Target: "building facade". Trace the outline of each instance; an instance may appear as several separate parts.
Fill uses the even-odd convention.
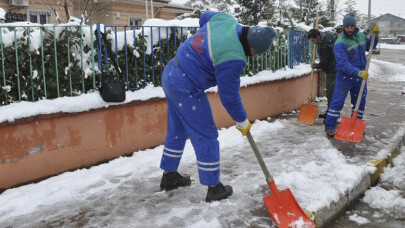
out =
[[[382,38],[392,36],[404,35],[405,33],[405,19],[388,13],[383,15],[382,15],[371,20],[369,21],[373,24],[377,24],[379,26],[381,33],[380,32]]]
[[[100,23],[108,25],[128,25],[141,26],[147,19],[158,18],[168,20],[173,19],[184,13],[192,13],[192,8],[176,4],[172,4],[170,0],[100,0],[96,1],[90,0],[68,0],[68,9],[70,14],[80,19],[84,14],[89,20],[88,24],[93,24]],[[65,2],[62,0],[0,0],[0,8],[3,8],[6,14],[3,22],[29,21],[34,23],[47,24],[53,24],[66,23],[67,19],[65,9],[59,4]]]

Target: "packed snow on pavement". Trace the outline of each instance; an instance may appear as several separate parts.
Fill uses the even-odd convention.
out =
[[[225,227],[229,225],[243,227],[255,225],[272,224],[262,201],[262,197],[270,193],[259,166],[247,140],[234,128],[220,129],[219,136],[221,152],[221,181],[225,184],[230,184],[234,189],[234,194],[228,199],[208,204],[204,200],[207,188],[199,184],[194,152],[189,140],[185,148],[179,172],[191,175],[193,182],[191,186],[168,192],[160,191],[159,186],[162,170],[158,169],[163,146],[135,153],[130,157],[122,157],[95,167],[68,172],[45,180],[35,184],[31,184],[8,190],[0,195],[0,226],[24,227],[75,223],[95,227],[107,225],[111,227],[154,227]],[[291,139],[291,124],[285,120],[276,120],[275,122],[257,121],[252,125],[252,135],[256,140],[266,163],[280,189],[289,188],[304,209],[314,211],[338,199],[341,194],[357,185],[363,175],[375,170],[372,166],[349,164],[344,156],[334,148],[322,132],[311,136],[292,135],[296,143],[282,143],[286,139]]]
[[[382,173],[379,182],[377,186],[371,188],[365,192],[364,196],[354,208],[346,212],[345,216],[339,219],[333,227],[352,227],[358,225],[362,225],[366,227],[404,227],[405,223],[404,219],[405,213],[405,156],[404,149],[402,149],[402,153],[397,157],[393,159],[393,166],[390,165],[384,169],[384,173]]]

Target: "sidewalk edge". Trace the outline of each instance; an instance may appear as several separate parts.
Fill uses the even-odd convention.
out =
[[[326,225],[338,217],[359,199],[364,193],[368,188],[377,184],[380,176],[383,172],[385,167],[386,167],[390,164],[393,164],[393,158],[399,155],[400,149],[405,143],[405,134],[401,136],[396,144],[389,147],[388,151],[388,155],[384,158],[370,161],[377,169],[373,174],[363,176],[363,177],[359,184],[351,190],[348,190],[345,194],[340,196],[339,200],[336,202],[332,202],[328,207],[324,207],[317,211],[311,213],[315,217],[314,221],[318,227],[322,227]]]

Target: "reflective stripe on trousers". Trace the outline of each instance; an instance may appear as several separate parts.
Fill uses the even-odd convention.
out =
[[[215,185],[219,183],[220,167],[219,146],[217,129],[213,118],[211,108],[207,96],[203,91],[196,88],[179,67],[172,59],[167,65],[162,76],[162,84],[166,97],[168,107],[167,122],[167,134],[160,167],[164,170],[169,171],[177,171],[187,139],[190,138],[192,144],[196,155],[200,182],[204,185]]]

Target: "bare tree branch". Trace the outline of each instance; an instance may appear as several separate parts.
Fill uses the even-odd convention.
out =
[[[57,0],[39,0],[39,2],[43,5],[47,6],[47,8],[51,11],[52,15],[53,15],[57,18],[58,22],[58,23],[62,23],[62,21],[68,21],[70,17],[70,14],[68,8],[68,0],[64,0],[63,4],[59,3],[61,2]],[[65,12],[65,15],[60,15],[59,11],[60,12]]]
[[[71,14],[69,11],[69,5],[72,9],[75,8],[78,12],[82,12],[80,16],[80,24],[87,23],[93,12],[96,12],[101,9],[107,6],[112,4],[114,2],[111,0],[97,0],[99,1],[91,0],[75,1],[75,5],[73,5],[74,0],[62,0],[64,1],[56,0],[39,0],[40,3],[45,6],[51,11],[52,15],[56,17],[59,23],[67,22],[71,19]]]
[[[93,12],[96,12],[101,9],[107,6],[112,4],[113,1],[109,0],[105,1],[102,1],[86,0],[82,2],[84,2],[84,6],[82,10],[80,9],[78,9],[82,11],[82,13],[80,16],[81,20],[81,24],[86,23],[87,23],[89,19],[90,19]],[[79,8],[81,7],[80,5]]]
[[[70,14],[68,8],[68,1],[66,0],[64,0],[64,4],[63,5],[65,12],[65,13],[67,20],[66,21],[70,20]]]

